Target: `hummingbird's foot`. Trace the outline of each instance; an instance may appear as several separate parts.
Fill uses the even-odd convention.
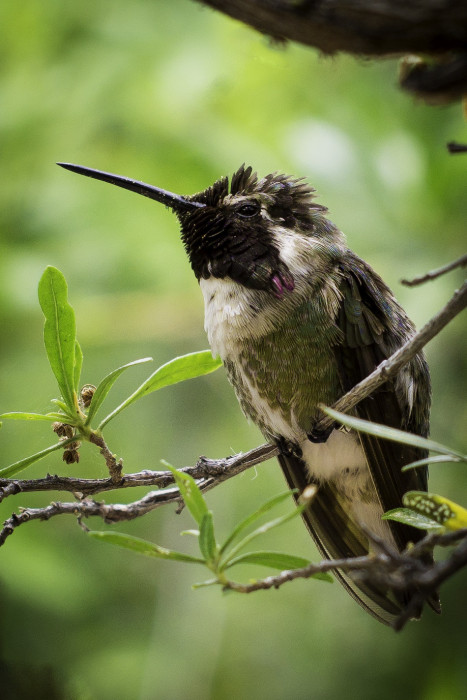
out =
[[[333,430],[339,428],[338,424],[334,423],[328,428],[323,430],[313,428],[307,435],[308,440],[316,444],[320,444],[325,443],[328,439]]]
[[[281,454],[288,456],[292,456],[300,458],[304,455],[301,449],[298,444],[281,436],[281,437],[276,439],[276,443],[280,450]]]

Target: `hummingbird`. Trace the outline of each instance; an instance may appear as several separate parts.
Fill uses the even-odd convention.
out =
[[[416,329],[380,276],[348,247],[343,234],[327,217],[327,208],[316,202],[314,189],[303,179],[276,172],[259,178],[252,168],[243,165],[230,177],[223,177],[198,194],[183,196],[129,178],[73,164],[58,163],[68,170],[127,189],[162,203],[173,211],[180,222],[181,238],[204,299],[205,328],[213,355],[220,357],[244,414],[256,424],[266,439],[280,448],[279,462],[290,488],[302,492],[310,483],[318,486],[317,495],[302,515],[322,557],[335,559],[364,556],[384,548],[399,552],[422,537],[420,530],[380,518],[386,510],[401,507],[403,494],[410,490],[427,490],[427,468],[401,472],[403,466],[426,456],[425,450],[354,432],[336,424],[326,431],[319,431],[320,404],[331,405],[412,337]],[[422,352],[402,368],[397,376],[360,402],[353,413],[368,420],[422,435],[428,435],[431,394],[429,370]],[[337,570],[338,578],[353,598],[376,619],[391,626],[412,597],[414,591],[394,592]],[[439,602],[435,594],[428,603],[439,613]]]

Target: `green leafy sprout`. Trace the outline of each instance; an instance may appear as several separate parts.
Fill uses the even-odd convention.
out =
[[[76,326],[74,310],[68,301],[67,285],[63,275],[56,267],[48,266],[42,275],[38,289],[39,302],[45,317],[44,334],[44,343],[50,366],[55,376],[62,398],[53,400],[57,410],[44,414],[21,412],[4,413],[0,415],[0,420],[46,421],[69,426],[70,436],[65,430],[65,438],[53,445],[4,468],[0,469],[0,478],[11,478],[27,467],[56,450],[60,450],[78,441],[97,442],[102,435],[102,430],[112,419],[139,399],[155,391],[173,384],[213,372],[221,366],[221,359],[212,357],[209,350],[191,353],[171,360],[157,369],[128,397],[103,418],[94,429],[91,425],[114,383],[125,370],[153,360],[145,358],[130,362],[109,373],[94,390],[89,406],[85,406],[80,397],[79,390],[83,355],[76,337]]]

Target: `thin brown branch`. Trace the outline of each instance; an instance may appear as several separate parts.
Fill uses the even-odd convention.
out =
[[[419,276],[411,280],[406,279],[402,279],[400,283],[410,287],[422,284],[427,281],[433,280],[457,268],[463,268],[467,266],[467,253],[459,258],[441,267],[431,271],[421,276]]]
[[[300,578],[308,578],[320,573],[326,573],[338,569],[345,572],[350,572],[367,584],[382,585],[393,591],[417,590],[407,607],[395,621],[394,628],[399,631],[417,612],[426,600],[449,578],[467,565],[467,529],[452,533],[429,535],[417,544],[418,550],[431,551],[435,545],[450,546],[459,541],[460,543],[446,560],[435,564],[424,562],[414,555],[414,551],[410,549],[400,554],[388,552],[366,556],[333,560],[323,560],[316,564],[311,564],[301,569],[284,571],[277,575],[247,584],[230,582],[224,587],[240,593],[248,594],[260,590],[278,588],[288,582]]]
[[[107,504],[89,499],[73,502],[53,502],[44,508],[22,508],[19,514],[14,514],[4,522],[0,535],[0,546],[4,544],[8,537],[21,525],[36,520],[47,520],[60,515],[72,515],[79,518],[96,516],[102,518],[104,522],[111,523],[127,521],[140,517],[160,506],[168,503],[180,501],[180,493],[177,488],[160,491],[150,492],[140,499],[128,504]]]
[[[87,479],[49,475],[43,478],[26,480],[10,479],[0,479],[0,502],[9,496],[27,492],[50,491],[64,491],[77,494],[81,497],[94,495],[107,491],[111,491],[140,486],[156,487],[162,489],[175,483],[173,475],[170,471],[160,471],[144,470],[137,473],[124,474],[116,484],[111,478],[101,479]],[[180,470],[189,474],[196,479],[212,479],[215,485],[235,476],[242,472],[279,454],[279,450],[275,445],[264,444],[247,452],[216,460],[200,457],[196,465],[184,467]]]
[[[116,522],[130,520],[140,517],[160,506],[170,503],[181,503],[179,488],[165,488],[175,482],[171,471],[155,472],[146,470],[140,473],[124,475],[119,483],[114,483],[111,478],[98,480],[76,479],[48,475],[43,479],[16,481],[4,479],[0,481],[0,491],[4,497],[23,492],[58,490],[73,492],[80,500],[71,503],[55,502],[43,508],[23,508],[19,515],[14,514],[4,522],[0,535],[0,547],[4,544],[8,537],[21,525],[33,520],[46,520],[59,515],[72,515],[80,517],[100,516],[105,522]],[[186,467],[181,470],[197,479],[199,488],[204,492],[256,465],[277,455],[279,451],[276,446],[265,444],[246,453],[218,460],[212,460],[201,457],[195,467]],[[160,490],[150,492],[140,499],[128,504],[107,504],[89,499],[82,496],[112,490],[116,490],[136,486],[157,486]]]

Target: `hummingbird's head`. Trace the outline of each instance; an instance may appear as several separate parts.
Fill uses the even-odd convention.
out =
[[[323,226],[325,207],[314,202],[314,189],[301,179],[274,173],[259,179],[250,167],[241,166],[230,179],[225,176],[203,191],[191,196],[182,196],[120,176],[65,163],[58,164],[77,173],[114,184],[159,201],[173,210],[181,223],[181,236],[193,270],[198,279],[229,278],[249,288],[267,290],[279,297],[294,288],[294,276],[281,252],[281,241],[294,236],[313,237],[319,236]]]
[[[205,190],[186,199],[204,206],[193,210],[188,209],[177,212],[181,224],[182,238],[194,271],[198,279],[211,277],[222,278],[228,277],[247,287],[257,289],[269,289],[278,296],[294,287],[293,275],[280,255],[278,231],[286,229],[311,235],[315,225],[313,215],[325,208],[313,202],[314,190],[301,179],[295,179],[283,174],[270,174],[261,179],[248,167],[242,165],[230,178],[224,177]]]

